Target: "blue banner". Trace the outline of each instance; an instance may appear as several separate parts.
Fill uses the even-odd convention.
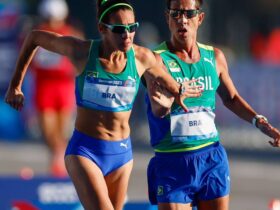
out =
[[[35,177],[30,179],[26,179],[18,177],[0,177],[0,210],[12,210],[10,209],[24,210],[84,210],[80,203],[74,187],[70,179],[68,178]],[[152,206],[146,202],[129,202],[125,205],[124,210],[155,210],[158,208],[156,206]]]

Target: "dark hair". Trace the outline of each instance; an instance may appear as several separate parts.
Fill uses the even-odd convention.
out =
[[[201,8],[203,4],[203,0],[194,0],[196,1],[196,5],[197,9]],[[171,1],[175,1],[173,0],[166,0],[166,3],[167,9],[171,9],[170,8]]]
[[[104,22],[104,23],[108,23],[110,15],[111,14],[119,10],[130,10],[134,11],[131,3],[127,0],[97,0],[97,16],[98,20]],[[113,6],[116,5],[115,7]]]

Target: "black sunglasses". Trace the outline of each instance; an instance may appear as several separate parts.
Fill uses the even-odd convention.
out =
[[[194,17],[198,14],[201,13],[201,10],[199,9],[181,10],[169,9],[169,14],[172,18],[177,19],[181,17],[183,14],[185,18],[189,19]]]
[[[139,27],[139,24],[140,23],[136,22],[132,24],[127,25],[117,24],[108,24],[101,22],[101,23],[114,33],[121,34],[125,33],[126,31],[130,33],[131,33],[135,32],[138,27]]]

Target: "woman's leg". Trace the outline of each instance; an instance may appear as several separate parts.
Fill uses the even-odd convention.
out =
[[[110,199],[113,205],[115,210],[122,210],[127,192],[128,184],[133,165],[133,160],[130,160],[130,161],[121,167],[107,175],[105,178],[106,183],[107,183],[109,194]]]
[[[99,167],[93,162],[85,157],[72,155],[67,155],[65,158],[65,162],[68,173],[71,178],[73,183],[75,187],[80,200],[85,210],[115,210],[109,197],[108,189],[103,175]]]
[[[213,200],[205,201],[199,201],[198,206],[198,210],[228,210],[229,208],[229,195],[222,197]]]

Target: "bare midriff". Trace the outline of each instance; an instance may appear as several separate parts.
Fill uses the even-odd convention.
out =
[[[111,112],[101,111],[78,107],[77,110],[77,116],[75,124],[75,129],[85,134],[94,138],[111,141],[117,141],[122,140],[130,136],[129,118],[132,111],[118,112]]]

